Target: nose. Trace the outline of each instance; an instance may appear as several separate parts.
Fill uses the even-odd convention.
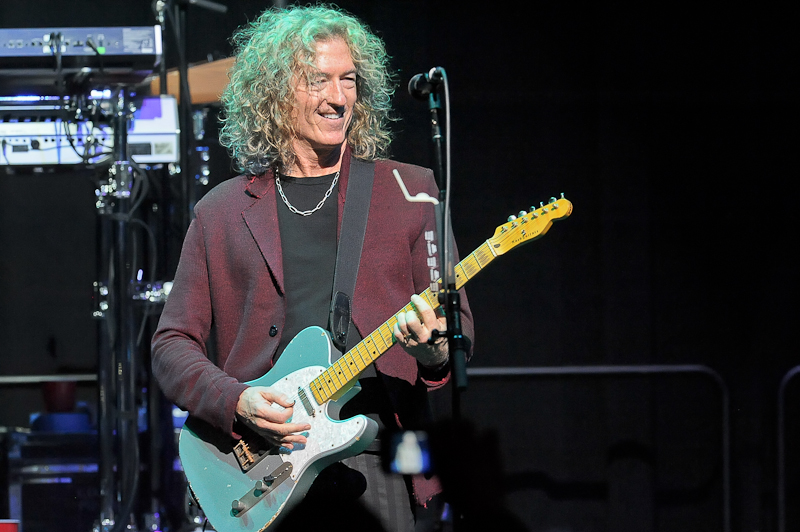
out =
[[[343,88],[341,80],[334,80],[328,84],[327,90],[325,96],[326,101],[331,105],[344,106],[347,100],[344,87]]]

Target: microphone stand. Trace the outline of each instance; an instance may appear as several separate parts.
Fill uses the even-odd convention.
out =
[[[438,95],[434,89],[428,95],[428,103],[430,112],[432,141],[434,146],[435,172],[439,189],[439,202],[436,206],[436,220],[441,246],[440,255],[442,286],[438,297],[447,318],[448,330],[435,336],[446,336],[448,340],[449,363],[454,384],[453,389],[453,418],[458,421],[461,417],[460,394],[467,389],[466,357],[468,349],[468,340],[462,335],[461,318],[460,295],[456,289],[452,246],[450,206],[450,197],[448,192],[450,163],[449,158],[449,122],[446,131],[448,139],[446,148],[448,153],[447,168],[448,174],[444,172],[442,149],[442,138],[439,115],[439,111],[442,107]],[[436,70],[443,80],[447,92],[447,78],[443,68],[437,66]]]
[[[457,424],[461,419],[461,394],[467,387],[466,359],[470,341],[464,337],[461,324],[460,295],[456,289],[453,253],[453,242],[450,209],[450,136],[448,83],[446,74],[443,68],[437,67],[430,71],[429,80],[441,78],[444,86],[446,119],[446,139],[447,165],[445,174],[442,153],[442,138],[439,115],[441,105],[436,89],[439,84],[432,82],[428,98],[431,122],[431,134],[434,147],[435,173],[439,190],[439,202],[435,207],[437,231],[439,236],[442,286],[437,298],[445,311],[447,331],[435,333],[429,341],[434,342],[438,336],[447,336],[449,360],[452,382],[452,419]],[[453,530],[459,530],[465,528],[463,509],[453,506]],[[455,500],[450,503],[456,504]]]

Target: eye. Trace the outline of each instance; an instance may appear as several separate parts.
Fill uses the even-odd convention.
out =
[[[349,75],[343,78],[342,79],[342,85],[347,88],[353,88],[356,86],[356,82],[357,80],[355,75]]]

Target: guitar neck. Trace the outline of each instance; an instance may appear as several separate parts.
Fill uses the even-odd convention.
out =
[[[311,382],[310,388],[317,402],[321,404],[329,400],[342,390],[347,388],[353,384],[361,372],[376,360],[396,342],[392,332],[399,313],[413,310],[413,306],[409,303],[336,361],[325,371]],[[492,261],[496,256],[488,240],[454,267],[456,289],[460,289]],[[437,296],[429,288],[419,295],[434,309],[440,306]]]

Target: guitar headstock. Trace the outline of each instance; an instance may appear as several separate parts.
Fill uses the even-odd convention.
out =
[[[532,206],[530,211],[522,211],[517,215],[510,216],[508,222],[498,227],[492,237],[487,241],[497,255],[503,254],[513,248],[541,237],[548,231],[554,221],[568,217],[572,211],[572,203],[564,197],[563,192],[560,198],[551,198],[546,205],[542,202],[538,208]]]

